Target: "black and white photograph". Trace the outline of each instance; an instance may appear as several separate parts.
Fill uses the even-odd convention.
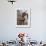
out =
[[[30,22],[31,13],[30,10],[32,9],[28,8],[19,8],[15,11],[17,12],[16,15],[17,19],[16,17],[16,23],[17,27],[29,27],[30,25],[31,20]]]

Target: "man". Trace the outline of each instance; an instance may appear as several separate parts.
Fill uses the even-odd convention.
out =
[[[24,18],[23,25],[27,25],[28,23],[28,14],[25,12],[22,13],[22,18]]]

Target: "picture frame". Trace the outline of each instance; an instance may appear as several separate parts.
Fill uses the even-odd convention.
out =
[[[31,8],[16,8],[16,27],[31,27]]]

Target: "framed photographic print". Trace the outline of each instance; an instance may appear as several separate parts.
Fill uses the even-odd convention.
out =
[[[16,27],[30,27],[31,25],[31,9],[29,8],[17,8],[16,11]]]

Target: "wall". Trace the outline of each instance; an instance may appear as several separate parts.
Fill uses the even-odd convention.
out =
[[[13,5],[9,2],[6,0],[0,0],[0,40],[12,40],[10,39],[15,40],[15,38],[16,38],[18,33],[20,32],[24,32],[30,34],[31,36],[30,37],[34,40],[40,41],[41,40],[46,40],[45,34],[46,36],[46,30],[45,32],[46,28],[46,20],[45,22],[46,18],[46,14],[45,13],[46,11],[44,5],[45,7],[45,3],[44,2],[46,1],[40,0],[17,0],[16,3],[13,4]],[[16,22],[16,8],[31,8],[31,28],[16,28],[16,24],[15,26]]]

